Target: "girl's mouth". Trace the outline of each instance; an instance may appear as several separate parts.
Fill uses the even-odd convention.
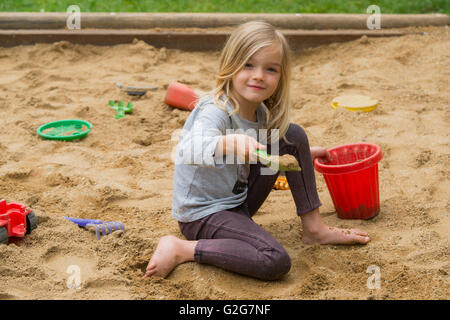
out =
[[[264,88],[259,86],[253,85],[249,85],[247,86],[253,89],[260,90],[264,89]]]

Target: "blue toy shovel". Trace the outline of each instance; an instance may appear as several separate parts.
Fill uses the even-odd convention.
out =
[[[86,228],[91,227],[95,228],[97,240],[99,240],[101,236],[106,236],[104,235],[110,234],[114,231],[121,229],[125,232],[124,226],[122,222],[104,222],[100,220],[76,218],[64,217],[66,219],[76,224],[80,227]]]

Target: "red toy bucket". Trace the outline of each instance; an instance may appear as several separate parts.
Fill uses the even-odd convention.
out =
[[[332,158],[331,162],[323,162],[317,158],[314,160],[315,169],[323,175],[339,218],[344,219],[368,219],[377,215],[380,209],[378,167],[378,163],[382,158],[381,148],[377,145],[369,143],[358,143],[335,147],[328,150]]]
[[[198,97],[195,91],[190,87],[184,84],[176,82],[172,82],[167,89],[165,98],[164,102],[169,105],[190,111],[194,109],[196,104],[198,100]]]

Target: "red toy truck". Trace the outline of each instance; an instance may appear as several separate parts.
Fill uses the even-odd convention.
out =
[[[9,237],[23,237],[37,227],[37,218],[32,210],[19,203],[15,202],[6,203],[6,200],[0,200],[0,243],[8,244]]]

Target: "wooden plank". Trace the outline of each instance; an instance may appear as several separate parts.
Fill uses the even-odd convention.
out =
[[[67,41],[79,44],[106,45],[112,45],[130,43],[135,39],[141,40],[157,48],[165,47],[169,49],[177,49],[187,51],[216,51],[221,50],[227,39],[230,33],[225,31],[217,32],[208,31],[202,32],[186,32],[139,30],[118,30],[96,29],[83,29],[81,30],[0,30],[0,46],[7,47],[22,45],[31,45],[37,43],[51,43],[61,41]],[[392,30],[341,30],[337,31],[329,30],[316,30],[314,31],[302,30],[295,31],[291,30],[282,30],[293,50],[298,51],[303,49],[336,42],[353,41],[365,35],[368,37],[383,37],[400,36],[411,33]]]
[[[332,29],[367,29],[367,21],[369,14],[276,14],[204,13],[94,13],[80,12],[81,28],[94,29],[139,29],[162,28],[216,28],[234,26],[253,20],[264,20],[281,29],[327,30]],[[65,29],[69,13],[40,13],[18,12],[0,12],[0,29]],[[413,26],[446,25],[450,24],[450,16],[443,14],[381,14],[381,28],[384,29],[409,27]]]

